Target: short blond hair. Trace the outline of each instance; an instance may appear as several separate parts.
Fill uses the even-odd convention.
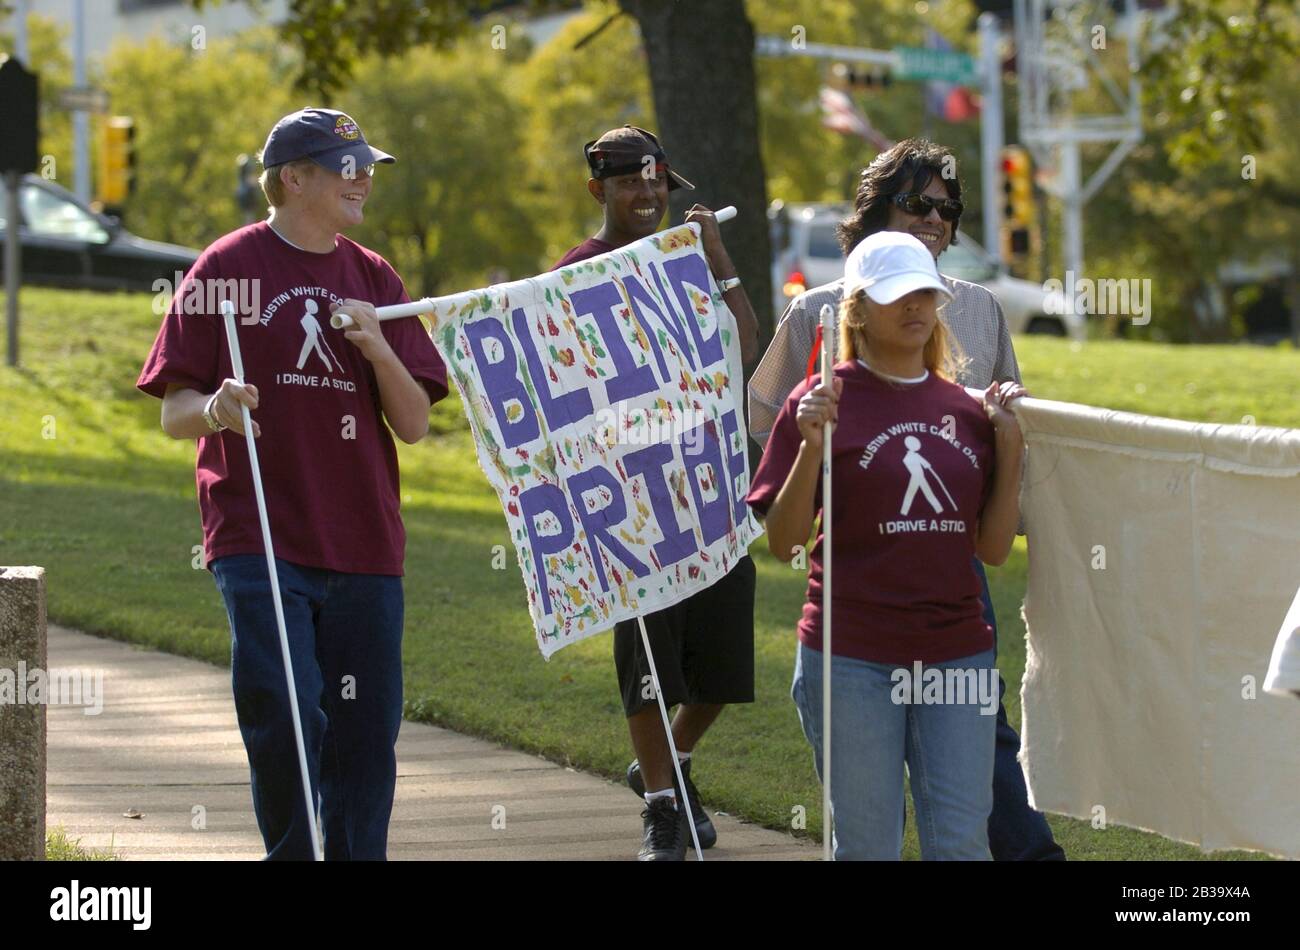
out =
[[[280,172],[285,168],[304,169],[309,166],[315,167],[316,163],[309,158],[303,158],[264,168],[259,178],[259,183],[270,206],[274,208],[284,205],[287,198]]]
[[[866,330],[868,313],[877,306],[861,289],[841,300],[838,321],[838,334],[837,361],[866,360],[867,337]],[[953,381],[967,361],[960,345],[948,330],[942,316],[937,314],[936,324],[924,346],[923,362],[927,370],[945,380]]]

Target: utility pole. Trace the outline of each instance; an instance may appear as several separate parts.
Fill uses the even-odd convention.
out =
[[[21,252],[19,233],[19,204],[18,197],[23,175],[35,170],[37,165],[39,100],[37,76],[15,57],[6,57],[0,64],[0,101],[5,103],[5,135],[0,138],[0,171],[3,175],[6,192],[5,266],[7,364],[15,367],[19,361],[19,335],[18,331]]]
[[[998,16],[990,12],[984,12],[978,18],[980,49],[979,67],[980,71],[981,105],[980,120],[983,222],[983,241],[985,250],[1001,270],[1003,266],[1001,258],[1000,222],[1001,218],[1001,154],[1005,139],[1002,100],[1001,56],[999,51],[1000,31]]]
[[[73,114],[74,148],[74,191],[78,199],[88,204],[91,197],[91,174],[89,148],[89,113],[82,107],[75,110]],[[74,84],[79,90],[87,87],[86,63],[85,0],[74,0],[73,19]]]
[[[1019,134],[1040,168],[1057,168],[1055,179],[1041,183],[1045,190],[1062,201],[1063,268],[1077,280],[1083,277],[1085,265],[1083,207],[1142,138],[1138,68],[1138,14],[1135,0],[1124,0],[1122,17],[1113,19],[1109,4],[1098,0],[1015,0],[1016,63],[1019,80]],[[1090,71],[1112,99],[1119,113],[1078,115],[1072,106],[1072,94],[1089,86]],[[1122,39],[1126,45],[1129,71],[1127,92],[1101,66],[1098,54],[1111,41]],[[1117,143],[1107,159],[1084,181],[1080,148],[1085,143]],[[1113,23],[1115,36],[1107,37],[1106,24]]]
[[[13,13],[15,40],[15,57],[26,66],[30,66],[29,59],[27,21],[30,0],[14,0],[14,9]]]

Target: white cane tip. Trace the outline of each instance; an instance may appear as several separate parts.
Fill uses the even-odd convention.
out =
[[[220,305],[220,308],[223,316],[235,316],[235,308],[233,302],[227,300],[223,300]]]
[[[330,317],[330,325],[335,329],[344,329],[352,325],[352,321],[347,315],[341,314],[336,314]]]
[[[736,206],[728,205],[715,212],[715,219],[719,222],[725,222],[734,218],[738,214]]]

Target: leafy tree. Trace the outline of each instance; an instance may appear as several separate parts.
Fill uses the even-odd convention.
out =
[[[600,229],[601,210],[585,188],[589,172],[582,155],[582,146],[608,129],[627,123],[654,130],[656,125],[639,33],[632,19],[621,15],[610,20],[609,10],[590,10],[573,19],[520,66],[516,88],[525,117],[530,212],[540,233],[544,252],[538,267],[548,266],[573,246]],[[670,151],[671,160],[693,182],[693,170]],[[627,69],[612,71],[609,63],[629,64]]]
[[[1219,0],[1179,0],[1176,16],[1155,23],[1147,39],[1156,48],[1143,65],[1143,75],[1148,84],[1147,102],[1176,132],[1165,145],[1172,163],[1190,170],[1215,162],[1223,149],[1251,152],[1263,148],[1266,105],[1276,84],[1294,78],[1300,57],[1300,4],[1295,0],[1255,0],[1249,3],[1224,4]]]
[[[281,36],[300,52],[295,85],[325,104],[348,87],[360,61],[372,54],[385,59],[398,57],[413,47],[447,49],[468,32],[472,20],[500,4],[494,0],[372,0],[366,4],[337,0],[290,0],[288,17],[280,28]],[[525,0],[527,5],[540,10],[572,3]],[[224,0],[189,0],[196,9],[220,4]]]
[[[516,33],[503,52],[492,48],[486,35],[465,37],[443,53],[419,48],[397,58],[372,54],[355,63],[349,84],[338,92],[334,105],[358,116],[369,139],[398,156],[398,164],[378,168],[375,193],[356,239],[383,249],[415,293],[448,292],[502,277],[489,269],[503,267],[517,276],[536,267],[539,240],[520,204],[528,197],[522,167],[524,117],[506,79],[515,61],[526,53],[526,41]],[[274,121],[304,104],[301,95],[281,80],[298,69],[298,54],[280,44],[272,30],[254,30],[198,50],[153,38],[142,44],[117,44],[106,59],[104,81],[117,111],[136,117],[137,189],[128,206],[130,227],[153,238],[200,246],[243,223],[235,198],[237,155],[257,156]]]
[[[153,38],[141,43],[118,42],[105,58],[103,82],[116,112],[135,119],[136,191],[127,204],[127,224],[134,231],[151,238],[201,247],[244,222],[235,200],[236,156],[258,154],[272,125],[281,116],[300,106],[296,96],[280,78],[296,69],[296,56],[277,43],[272,30],[254,30],[235,38],[211,41],[202,50]]]
[[[1289,132],[1300,118],[1300,76],[1295,68],[1294,41],[1300,21],[1294,3],[1260,3],[1232,18],[1205,3],[1191,2],[1163,27],[1163,36],[1144,37],[1142,48],[1158,47],[1142,69],[1144,138],[1088,206],[1087,236],[1089,276],[1150,278],[1154,303],[1150,329],[1133,328],[1132,334],[1181,341],[1223,340],[1242,334],[1240,320],[1215,317],[1218,306],[1231,310],[1231,301],[1222,298],[1218,273],[1230,260],[1248,264],[1291,259],[1293,272],[1300,272],[1295,236],[1300,229],[1300,195],[1292,171],[1300,160],[1300,144]],[[1106,53],[1116,79],[1123,78],[1127,51],[1118,47]],[[1242,30],[1258,34],[1246,43]]]
[[[383,251],[416,294],[431,295],[453,292],[512,277],[530,276],[539,269],[540,238],[528,209],[530,198],[525,139],[526,113],[510,87],[518,70],[509,51],[526,47],[523,35],[505,35],[506,49],[495,48],[487,30],[466,36],[445,52],[416,48],[397,58],[370,54],[356,66],[354,79],[336,104],[359,120],[369,140],[399,158],[395,165],[379,165],[365,223],[352,236]]]

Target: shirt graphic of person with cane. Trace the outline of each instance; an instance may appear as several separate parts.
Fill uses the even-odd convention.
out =
[[[341,365],[328,344],[323,338],[323,329],[315,315],[319,309],[316,301],[309,299],[305,302],[306,312],[299,322],[306,335],[296,366],[301,371],[309,354],[313,349],[324,363],[328,371],[335,372],[336,365],[341,370]],[[334,359],[334,364],[326,355],[326,350]]]
[[[907,436],[903,442],[908,450],[902,462],[912,476],[899,512],[905,517],[910,511],[910,507],[918,489],[922,491],[925,497],[930,503],[936,514],[942,513],[944,508],[928,484],[927,472],[932,475],[943,491],[955,511],[957,507],[946,487],[931,464],[920,453],[921,441],[914,436]]]

